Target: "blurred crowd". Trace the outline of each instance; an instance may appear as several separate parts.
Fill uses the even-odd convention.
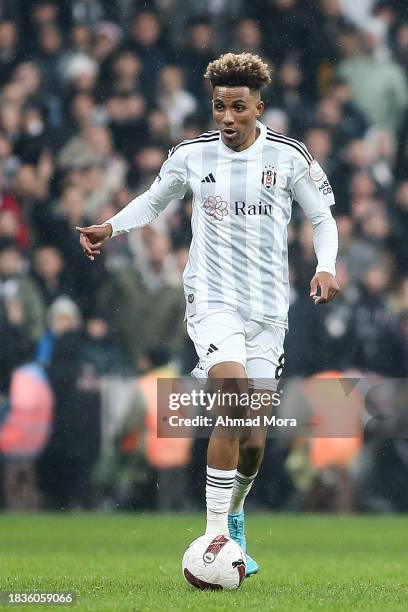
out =
[[[185,466],[205,466],[203,443],[180,449],[178,458],[163,465],[144,446],[149,428],[149,403],[139,390],[164,368],[174,375],[187,375],[195,364],[195,353],[183,326],[184,300],[180,282],[190,243],[191,198],[173,202],[154,223],[138,232],[112,240],[93,264],[83,256],[75,227],[105,221],[153,182],[171,146],[212,128],[210,94],[202,78],[208,62],[226,51],[259,53],[272,67],[272,83],[264,93],[266,108],[263,121],[274,130],[302,140],[326,171],[334,188],[340,243],[337,271],[342,293],[330,306],[315,309],[307,294],[316,264],[311,227],[295,204],[289,233],[291,290],[290,333],[287,338],[285,376],[309,376],[329,369],[343,372],[350,369],[387,377],[407,377],[408,365],[408,14],[404,0],[250,0],[151,0],[1,0],[0,5],[0,444],[3,460],[6,506],[85,507],[122,502],[135,484],[152,506],[158,505],[151,482],[168,469],[172,478],[161,478],[164,504],[178,504],[165,483],[174,478],[187,488]],[[12,425],[36,408],[34,398],[43,393],[40,414],[26,427],[38,444],[25,447]],[[292,486],[281,450],[271,449],[274,465],[282,465],[279,495],[263,500],[260,486],[260,505],[275,504]],[[119,396],[124,408],[113,427],[105,426]],[[407,464],[408,454],[403,447],[401,462]],[[91,490],[98,482],[99,501]]]

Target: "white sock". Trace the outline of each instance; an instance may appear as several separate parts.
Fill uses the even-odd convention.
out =
[[[228,512],[236,473],[236,469],[230,470],[220,470],[207,466],[206,496],[207,516],[206,534],[222,535],[229,535],[228,524]]]
[[[229,511],[230,514],[239,514],[243,509],[245,499],[251,488],[257,473],[251,476],[246,476],[242,474],[237,471],[235,477]]]

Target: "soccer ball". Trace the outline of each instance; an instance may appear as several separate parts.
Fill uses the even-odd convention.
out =
[[[206,534],[193,541],[185,552],[182,562],[182,571],[186,580],[191,586],[200,590],[209,590],[238,589],[245,577],[246,569],[245,555],[239,545],[232,539],[224,535],[216,535]]]

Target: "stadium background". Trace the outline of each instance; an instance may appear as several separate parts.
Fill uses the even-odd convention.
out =
[[[0,1],[0,410],[1,506],[8,509],[202,509],[206,441],[177,442],[167,449],[154,435],[154,402],[148,401],[158,375],[187,375],[196,359],[184,329],[181,278],[190,239],[191,200],[172,203],[153,225],[107,244],[101,257],[93,264],[84,258],[74,226],[102,222],[150,185],[171,147],[182,139],[192,138],[211,126],[209,95],[201,77],[208,62],[224,50],[257,52],[273,66],[273,84],[263,93],[267,108],[263,119],[271,128],[302,140],[327,171],[335,192],[340,244],[338,275],[343,294],[330,306],[314,309],[307,294],[315,265],[311,229],[295,205],[290,232],[291,307],[285,376],[308,376],[324,371],[353,372],[353,376],[406,377],[408,362],[408,83],[408,15],[403,1],[295,0],[246,1],[242,0],[165,0],[154,2],[88,0]],[[307,441],[269,441],[264,463],[249,503],[259,509],[397,512],[408,510],[408,449],[406,441],[368,436],[361,428],[360,444],[332,462],[329,448],[317,463]]]

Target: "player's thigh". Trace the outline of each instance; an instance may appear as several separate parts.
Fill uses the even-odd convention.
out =
[[[247,324],[246,331],[247,375],[250,380],[251,387],[254,389],[265,389],[275,391],[282,373],[284,362],[284,342],[286,331],[284,328],[275,325],[262,323],[252,323]]]
[[[244,326],[238,315],[232,311],[219,310],[210,311],[204,315],[191,317],[187,319],[187,330],[190,337],[194,344],[199,360],[198,366],[193,372],[194,375],[199,375],[196,369],[201,370],[203,376],[207,376],[210,369],[215,365],[229,362],[241,364],[245,369],[246,359],[246,354]]]

